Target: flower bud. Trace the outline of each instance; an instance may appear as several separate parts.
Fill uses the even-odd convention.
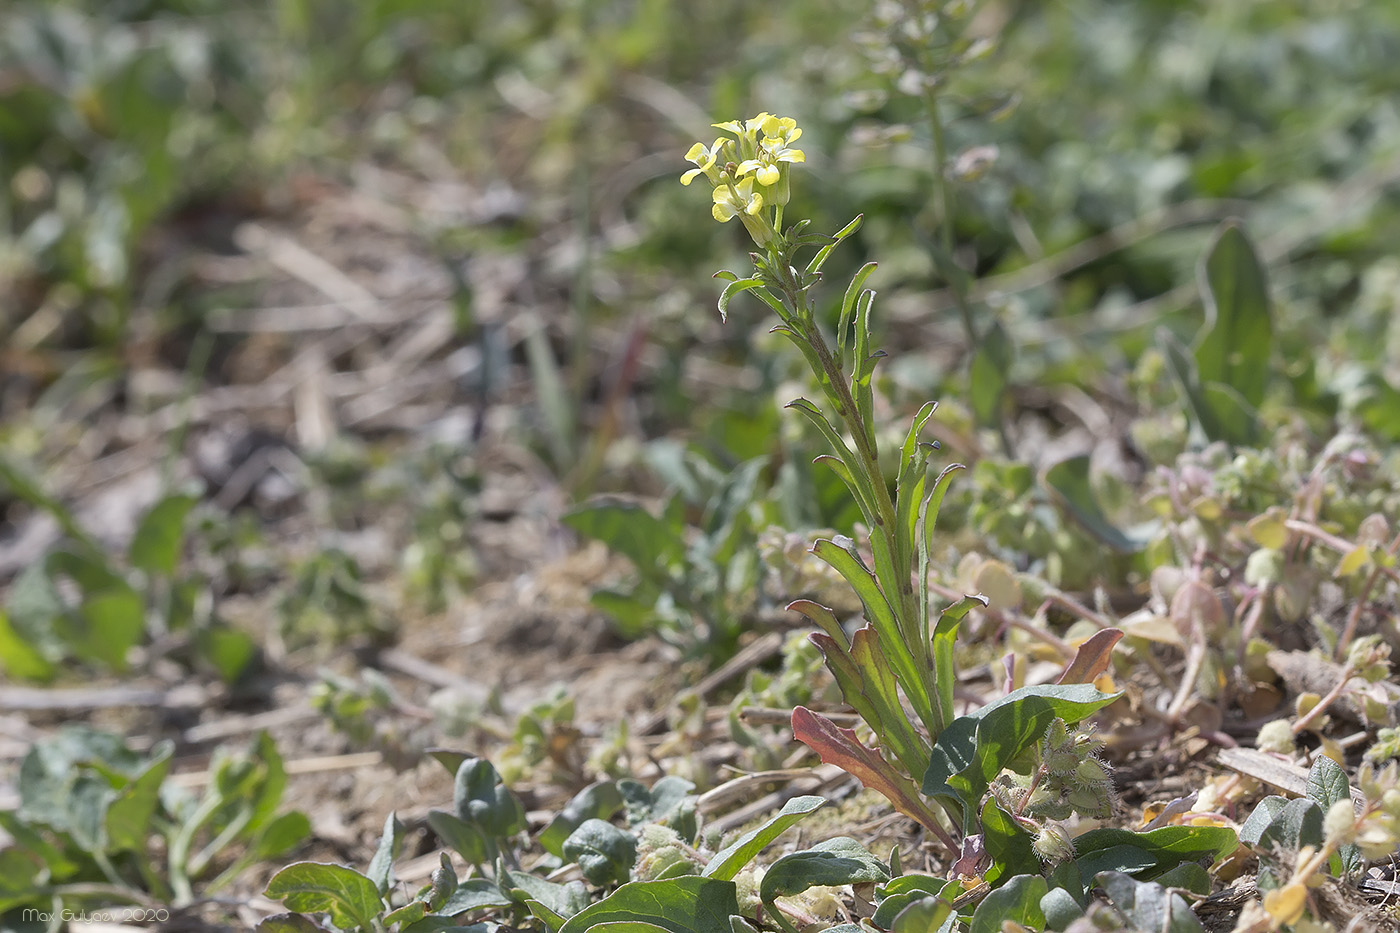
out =
[[[1355,834],[1355,809],[1350,797],[1336,801],[1328,810],[1324,822],[1324,837],[1328,844],[1343,845],[1351,842]]]
[[[1066,827],[1061,823],[1047,819],[1033,843],[1033,850],[1045,862],[1055,864],[1072,859],[1075,854],[1073,842]]]

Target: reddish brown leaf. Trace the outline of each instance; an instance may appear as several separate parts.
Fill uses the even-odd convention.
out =
[[[792,714],[792,725],[795,736],[819,755],[823,762],[836,765],[856,777],[863,785],[886,796],[898,811],[917,821],[938,838],[955,854],[958,848],[940,825],[933,811],[924,800],[910,777],[900,772],[876,751],[863,745],[853,730],[840,728],[828,719],[799,705]]]
[[[1098,632],[1080,644],[1075,657],[1055,683],[1062,684],[1089,684],[1098,678],[1107,668],[1113,647],[1123,636],[1124,632],[1115,628],[1107,628]]]

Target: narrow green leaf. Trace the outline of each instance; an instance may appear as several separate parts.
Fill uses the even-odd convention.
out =
[[[827,667],[837,682],[843,698],[867,723],[879,722],[879,714],[875,705],[865,692],[864,679],[854,660],[846,648],[824,633],[812,633],[807,637],[821,650]]]
[[[830,639],[840,645],[844,651],[849,641],[840,623],[836,618],[834,612],[829,608],[810,600],[800,599],[787,604],[786,610],[799,612],[818,625],[827,635]]]
[[[755,277],[732,280],[723,290],[718,300],[718,308],[722,321],[726,321],[729,304],[736,295],[749,290],[763,288],[763,279]]]
[[[954,708],[954,689],[956,678],[954,663],[954,647],[961,622],[972,609],[986,607],[987,602],[985,598],[978,595],[963,597],[943,610],[931,636],[931,648],[934,671],[934,680],[938,690],[939,723],[944,726],[951,718],[951,713]]]
[[[879,587],[876,577],[853,552],[854,544],[848,547],[842,545],[851,540],[838,535],[838,539],[819,539],[813,544],[812,552],[838,571],[862,601],[867,618],[880,634],[898,644],[901,633],[892,607]]]
[[[380,840],[368,866],[367,875],[381,895],[385,894],[394,883],[393,863],[399,857],[407,828],[397,817],[396,812],[391,811],[386,818]]]
[[[927,750],[900,701],[896,686],[896,680],[879,634],[869,624],[856,632],[852,640],[850,655],[861,680],[863,694],[874,708],[876,718],[865,721],[875,731],[879,746],[890,749],[904,769],[911,774],[917,773],[927,762]]]
[[[870,325],[869,320],[875,293],[867,289],[861,293],[856,302],[855,339],[851,364],[852,372],[850,390],[856,404],[858,421],[864,427],[867,443],[873,451],[876,445],[873,406],[873,390],[871,381],[875,367],[884,355],[883,351],[871,351],[869,346],[870,338]]]
[[[876,262],[867,262],[854,275],[845,293],[839,315],[836,333],[839,350],[844,361],[847,349],[852,345],[851,327],[855,319],[856,304],[864,283],[869,276],[877,267]]]
[[[778,813],[759,826],[742,835],[715,855],[704,868],[700,875],[729,881],[768,845],[789,828],[825,804],[825,799],[818,796],[801,796],[789,800]]]
[[[979,341],[970,365],[969,386],[969,403],[980,425],[995,425],[999,423],[1001,404],[1007,386],[1014,354],[1014,347],[1008,335],[999,322],[993,322]]]
[[[1267,284],[1264,270],[1250,241],[1237,222],[1228,220],[1216,232],[1199,269],[1200,286],[1207,313],[1207,323],[1197,344],[1195,356],[1202,382],[1230,386],[1254,409],[1262,402],[1269,379],[1272,332]]]

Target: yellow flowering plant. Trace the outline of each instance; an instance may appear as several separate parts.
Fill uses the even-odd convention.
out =
[[[1083,676],[1058,685],[1020,689],[969,715],[955,716],[953,647],[962,618],[985,601],[981,596],[963,597],[936,615],[930,611],[929,551],[937,513],[958,463],[931,477],[928,462],[937,445],[919,439],[936,406],[926,402],[912,420],[900,452],[893,492],[881,471],[874,417],[874,371],[885,351],[872,349],[870,323],[874,292],[863,285],[877,265],[868,261],[855,273],[841,300],[833,348],[819,323],[814,293],[831,252],[860,228],[859,216],[832,236],[808,233],[806,219],[784,228],[783,212],[790,199],[792,170],[807,159],[794,145],[803,134],[795,119],[763,113],[750,119],[714,124],[727,135],[691,147],[686,157],[694,166],[680,178],[686,186],[703,176],[712,187],[712,217],[723,223],[739,217],[755,244],[752,274],[716,273],[726,284],[717,304],[724,317],[733,298],[748,291],[772,308],[781,321],[772,330],[789,338],[806,359],[826,400],[826,411],[804,397],[787,404],[813,421],[832,451],[816,459],[836,471],[858,505],[869,533],[865,543],[840,534],[816,540],[811,550],[838,571],[860,599],[867,624],[849,637],[833,610],[805,598],[790,604],[822,629],[811,634],[846,699],[874,733],[875,748],[819,714],[798,706],[792,718],[794,734],[829,762],[838,764],[889,798],[897,809],[919,822],[953,854],[963,850],[954,834],[984,832],[1012,835],[1026,831],[1011,819],[993,819],[989,830],[985,808],[1000,805],[987,797],[992,779],[1042,740],[1053,721],[1071,727],[1116,698],[1089,685],[1107,657],[1078,660],[1073,668]],[[816,250],[804,265],[797,257],[803,250]]]

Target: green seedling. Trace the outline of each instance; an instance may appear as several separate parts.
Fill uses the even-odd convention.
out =
[[[721,471],[697,454],[687,451],[674,466],[677,489],[657,516],[634,502],[602,497],[572,510],[563,520],[578,533],[605,543],[612,551],[629,558],[638,574],[628,587],[596,591],[592,602],[612,616],[622,636],[635,639],[651,632],[681,649],[689,657],[702,657],[714,664],[732,655],[739,636],[756,607],[754,597],[763,571],[756,544],[757,531],[772,509],[765,504],[760,479],[767,458],[752,459],[730,472]],[[697,527],[691,528],[686,516],[691,507],[702,513]]]
[[[117,903],[169,909],[188,908],[197,898],[215,895],[254,864],[278,857],[301,843],[310,831],[306,816],[299,812],[277,813],[286,780],[281,759],[271,738],[260,734],[244,752],[216,752],[204,793],[197,797],[167,782],[174,747],[165,742],[143,755],[131,750],[119,737],[83,727],[68,727],[52,738],[35,743],[20,766],[20,807],[0,814],[0,826],[15,842],[0,851],[0,916],[13,917],[27,908],[61,911]]]
[[[255,658],[258,650],[250,636],[220,620],[202,597],[208,583],[182,561],[189,517],[197,502],[193,496],[177,492],[160,500],[144,514],[124,555],[118,557],[100,546],[78,523],[66,506],[45,492],[37,480],[8,459],[0,457],[0,484],[22,500],[52,515],[66,534],[58,544],[20,574],[12,586],[0,615],[0,666],[14,676],[34,680],[52,680],[66,663],[77,662],[99,669],[126,671],[131,650],[159,636],[173,636],[190,663],[210,668],[226,681],[235,681]]]

